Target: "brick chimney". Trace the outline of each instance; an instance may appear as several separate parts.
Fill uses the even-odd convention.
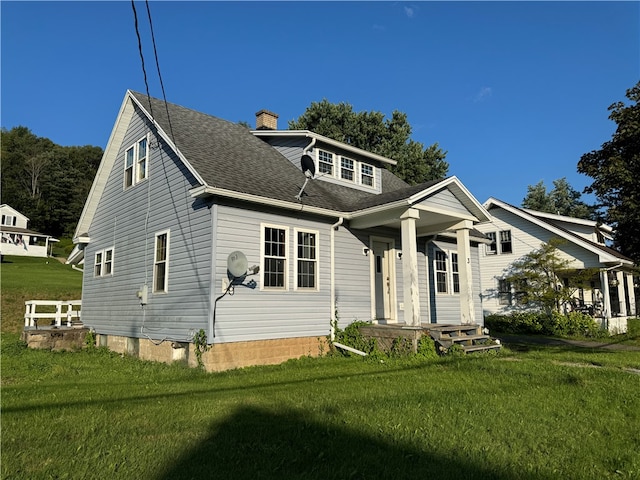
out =
[[[272,112],[263,109],[256,113],[256,130],[277,130],[277,123],[278,115]]]

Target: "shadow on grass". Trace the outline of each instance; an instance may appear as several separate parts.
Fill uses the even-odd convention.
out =
[[[468,453],[438,452],[440,445],[431,445],[428,452],[398,441],[388,441],[382,435],[375,437],[355,431],[352,427],[340,427],[339,411],[325,411],[327,422],[320,423],[305,416],[303,412],[295,411],[279,414],[253,407],[242,407],[223,422],[211,426],[207,437],[201,440],[197,447],[187,452],[166,467],[159,476],[158,480],[202,478],[265,479],[402,479],[406,478],[471,479],[505,479],[543,480],[550,477],[526,474],[522,471],[491,464],[491,459],[478,455],[483,460],[473,460]]]

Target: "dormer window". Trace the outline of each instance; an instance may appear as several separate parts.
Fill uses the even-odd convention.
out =
[[[374,186],[374,171],[372,166],[367,164],[361,163],[361,184],[372,187]]]
[[[318,170],[320,174],[327,174],[333,176],[333,154],[319,149],[318,156]]]
[[[139,140],[125,151],[124,174],[124,189],[128,188],[146,179],[148,175],[148,140],[146,136]]]
[[[354,181],[354,161],[350,159],[345,157],[341,157],[341,178],[350,181]]]

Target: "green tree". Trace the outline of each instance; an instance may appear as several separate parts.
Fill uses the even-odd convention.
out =
[[[355,112],[350,104],[343,102],[334,105],[324,98],[321,102],[313,102],[299,118],[289,122],[289,129],[298,130],[309,130],[332,139],[396,160],[397,165],[389,169],[412,186],[431,180],[444,178],[447,174],[449,166],[445,160],[446,154],[436,143],[425,148],[423,144],[410,139],[412,130],[405,113],[394,111],[390,119],[385,119],[384,113],[373,111]]]
[[[606,209],[606,221],[615,228],[614,244],[621,252],[640,264],[640,99],[640,81],[635,86],[626,91],[626,96],[632,103],[628,105],[622,102],[616,102],[609,107],[609,118],[618,125],[612,139],[602,144],[601,149],[583,155],[578,164],[578,172],[585,174],[594,179],[593,183],[584,190],[589,193],[594,193]]]
[[[543,181],[533,186],[529,185],[527,194],[522,203],[522,207],[538,211],[585,219],[597,220],[597,207],[587,204],[580,200],[582,194],[571,187],[565,177],[553,181],[554,188],[548,193]]]
[[[65,147],[57,145],[49,139],[34,135],[27,127],[21,126],[7,130],[3,128],[0,132],[2,162],[1,171],[2,203],[7,203],[30,218],[29,228],[56,236],[71,236],[79,218],[103,153],[101,147],[89,146],[75,146]]]
[[[592,269],[577,270],[570,267],[572,262],[568,257],[562,255],[560,247],[566,243],[563,239],[553,238],[548,242],[542,244],[540,248],[536,249],[514,261],[507,269],[504,278],[514,286],[517,292],[517,302],[522,308],[540,310],[551,319],[553,312],[561,313],[563,306],[569,302],[577,289],[586,287],[597,271]]]

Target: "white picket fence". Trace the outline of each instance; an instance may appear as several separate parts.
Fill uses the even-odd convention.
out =
[[[46,319],[53,320],[56,327],[61,327],[64,319],[66,322],[66,326],[71,327],[74,321],[79,322],[81,315],[81,300],[60,301],[38,300],[25,301],[25,327],[37,327],[40,319]],[[47,307],[44,312],[40,307]],[[55,311],[51,311],[51,307],[55,307]]]

